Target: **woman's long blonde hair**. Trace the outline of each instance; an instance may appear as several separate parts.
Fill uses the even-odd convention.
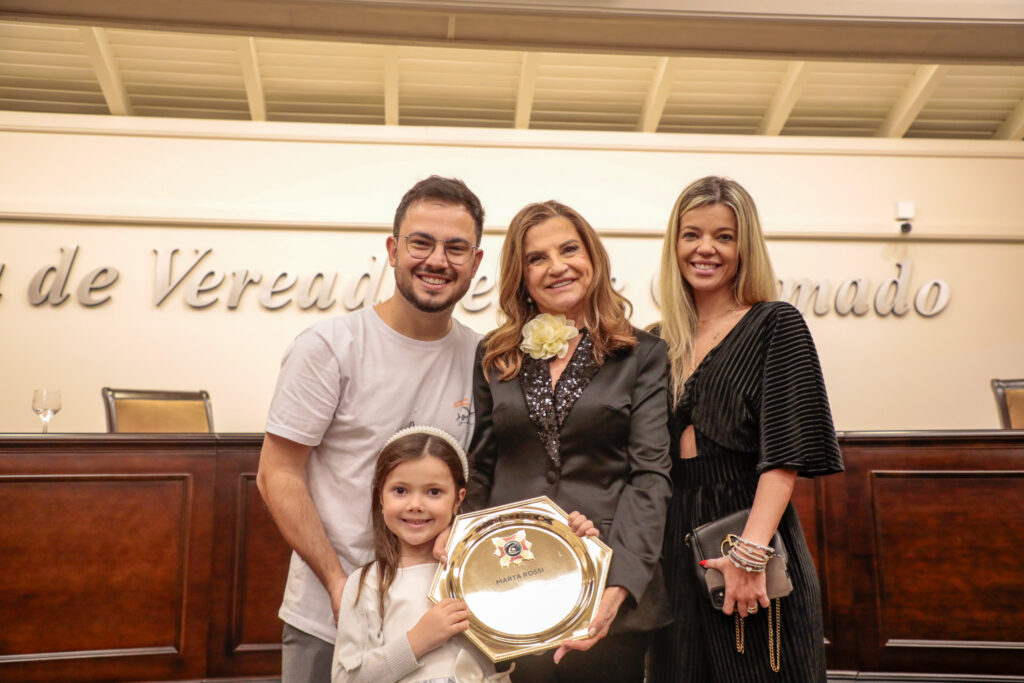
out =
[[[682,276],[677,259],[677,246],[682,215],[693,209],[718,204],[729,207],[737,219],[738,266],[732,285],[734,297],[740,306],[773,300],[778,297],[778,282],[769,259],[756,206],[750,194],[734,180],[715,176],[707,176],[694,182],[684,189],[673,206],[664,240],[660,267],[659,294],[662,317],[661,335],[668,345],[674,402],[678,402],[683,392],[683,386],[693,367],[697,318],[692,289]]]
[[[482,366],[487,377],[493,369],[498,372],[503,382],[518,376],[523,356],[520,348],[522,326],[540,312],[528,295],[524,274],[524,245],[527,230],[554,217],[563,217],[573,224],[590,258],[594,273],[587,295],[587,321],[576,321],[577,326],[586,323],[592,340],[595,360],[600,365],[612,350],[634,347],[638,343],[629,320],[632,309],[630,302],[614,290],[611,282],[609,258],[595,231],[583,217],[571,208],[552,200],[544,202],[529,204],[517,213],[511,222],[502,249],[499,270],[499,286],[500,326],[488,336]]]

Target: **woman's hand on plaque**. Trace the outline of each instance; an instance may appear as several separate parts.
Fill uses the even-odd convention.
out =
[[[568,523],[572,531],[579,537],[599,537],[599,531],[587,517],[578,511],[574,511],[568,514]]]
[[[449,524],[436,538],[432,550],[433,557],[446,568],[448,558],[446,552],[446,545],[451,531],[451,527]]]
[[[587,651],[608,634],[609,629],[622,603],[628,595],[628,591],[620,586],[610,586],[605,589],[596,615],[590,624],[589,631],[590,637],[579,640],[567,641],[561,644],[554,654],[554,660],[556,664],[571,650]]]

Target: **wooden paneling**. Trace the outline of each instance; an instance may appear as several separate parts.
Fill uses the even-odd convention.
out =
[[[797,511],[810,553],[818,572],[821,588],[827,656],[832,647],[833,631],[830,616],[827,574],[823,569],[827,563],[824,555],[825,543],[823,532],[824,494],[823,481],[811,479],[798,478],[793,493],[792,502]]]
[[[5,559],[5,589],[20,596],[18,603],[0,609],[0,623],[20,623],[19,630],[1,635],[5,652],[16,652],[43,660],[71,652],[100,654],[115,651],[125,654],[177,654],[182,651],[185,613],[184,587],[189,546],[188,525],[190,476],[76,475],[38,476],[0,477],[0,505],[9,511],[9,522],[0,529],[0,553]],[[66,631],[53,629],[52,616],[79,626]],[[38,590],[47,586],[61,586],[68,591]]]
[[[291,554],[254,486],[262,435],[140,435],[0,436],[0,681],[114,681],[212,679],[250,680],[279,675],[281,622],[276,617]],[[1024,622],[1015,615],[1024,598],[1019,557],[1024,544],[1024,431],[840,435],[847,472],[818,480],[799,479],[793,497],[821,580],[828,666],[838,680],[955,680],[960,675],[1002,676],[1001,681],[1024,681]]]
[[[876,589],[878,593],[880,639],[887,646],[963,646],[984,649],[1024,646],[1007,639],[1019,633],[1019,614],[1005,606],[1024,604],[1024,584],[1010,572],[979,572],[977,565],[990,562],[1011,571],[1024,541],[1020,529],[1007,524],[1007,519],[1024,521],[1024,472],[903,472],[877,471],[872,473]],[[922,581],[922,577],[934,575],[938,568],[945,581]]]
[[[54,437],[50,439],[4,440],[0,465],[0,559],[0,679],[31,681],[86,681],[190,678],[203,676],[209,604],[214,458],[213,444],[157,438],[144,444],[131,440]]]
[[[282,624],[276,617],[284,587],[291,551],[281,536],[256,487],[255,479],[261,440],[250,436],[221,437],[218,453],[216,527],[212,591],[214,608],[211,615],[208,657],[208,671],[211,676],[259,675],[279,672]]]
[[[834,622],[849,625],[850,646],[842,650],[842,660],[830,659],[830,668],[878,671],[991,675],[1024,673],[1024,626],[1012,605],[1024,604],[1024,585],[1020,580],[1019,551],[1024,545],[1024,431],[885,435],[846,435],[841,441],[848,470],[827,493],[838,487],[844,503],[828,516],[830,526],[845,521],[846,546],[829,547],[829,581],[848,590],[853,600],[831,607]],[[828,542],[840,538],[836,528],[827,529]]]

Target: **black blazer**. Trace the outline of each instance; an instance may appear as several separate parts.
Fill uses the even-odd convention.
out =
[[[471,445],[471,470],[464,510],[473,511],[545,494],[567,512],[577,510],[587,516],[600,531],[600,538],[614,550],[607,584],[625,587],[632,599],[625,600],[611,629],[616,632],[654,629],[672,620],[659,561],[671,488],[668,421],[668,378],[667,347],[661,339],[634,328],[638,346],[610,354],[575,403],[560,429],[560,467],[547,456],[539,433],[529,416],[519,376],[504,382],[482,375],[483,341],[478,349],[474,380],[475,429]]]

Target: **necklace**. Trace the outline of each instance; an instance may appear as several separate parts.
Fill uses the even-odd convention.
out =
[[[713,336],[710,345],[713,346],[719,340],[726,328],[725,326],[720,326]],[[739,308],[730,308],[717,319],[724,321],[740,310]],[[699,325],[708,323],[711,319],[702,321],[698,320]]]

